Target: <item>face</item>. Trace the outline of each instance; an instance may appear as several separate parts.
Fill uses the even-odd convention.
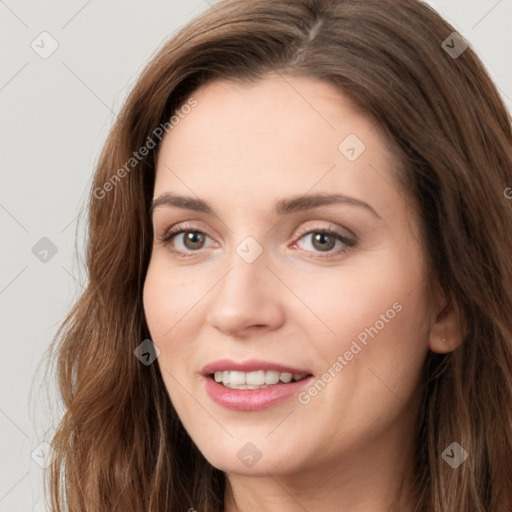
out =
[[[192,94],[197,103],[164,138],[158,158],[152,216],[155,239],[144,289],[144,307],[151,338],[161,352],[157,360],[170,398],[186,430],[205,457],[217,468],[239,474],[290,474],[330,467],[347,456],[400,443],[411,429],[422,364],[427,352],[431,318],[426,294],[425,265],[416,218],[393,174],[396,169],[389,147],[372,120],[363,115],[333,86],[313,79],[269,76],[251,87],[217,80]]]

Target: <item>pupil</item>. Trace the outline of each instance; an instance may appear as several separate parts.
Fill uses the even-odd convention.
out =
[[[201,245],[202,239],[202,235],[196,232],[188,232],[186,237],[186,241],[191,243],[193,247],[193,248],[197,248],[196,245]]]
[[[317,233],[313,238],[313,243],[315,246],[318,241],[321,244],[317,247],[323,250],[327,249],[331,249],[333,246],[334,240],[332,236],[326,233]],[[326,238],[330,238],[331,242],[330,244],[325,245],[325,240]]]

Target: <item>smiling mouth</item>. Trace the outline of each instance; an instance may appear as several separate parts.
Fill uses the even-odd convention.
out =
[[[269,387],[297,382],[311,376],[310,374],[295,374],[270,370],[259,370],[250,372],[234,371],[217,371],[208,375],[211,379],[225,387],[231,389],[250,390],[263,389]]]

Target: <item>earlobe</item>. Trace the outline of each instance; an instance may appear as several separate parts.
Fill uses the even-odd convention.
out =
[[[466,334],[466,330],[461,319],[460,313],[454,308],[452,303],[446,303],[436,315],[431,328],[429,336],[429,349],[434,352],[441,354],[451,352],[457,348],[462,344]]]
[[[437,353],[441,354],[450,352],[457,348],[458,344],[453,343],[452,339],[449,339],[445,337],[434,336],[430,336],[429,341],[429,347],[431,351]]]

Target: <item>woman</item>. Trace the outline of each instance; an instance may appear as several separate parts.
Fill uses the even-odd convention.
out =
[[[56,346],[60,389],[66,411],[52,444],[58,455],[50,470],[53,511],[201,511],[290,510],[502,512],[512,510],[512,264],[511,141],[510,119],[482,64],[460,36],[427,5],[416,1],[227,0],[217,4],[171,39],[148,65],[127,100],[102,152],[91,189],[87,264],[91,282],[60,329]]]

